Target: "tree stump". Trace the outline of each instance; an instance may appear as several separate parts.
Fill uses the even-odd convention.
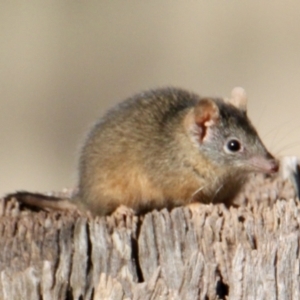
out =
[[[31,299],[114,299],[253,299],[300,299],[300,275],[299,238],[300,208],[298,200],[290,183],[279,178],[273,179],[255,175],[237,199],[241,206],[226,208],[223,204],[214,205],[196,204],[189,207],[180,207],[169,211],[165,210],[151,212],[143,216],[120,215],[92,218],[79,216],[75,213],[59,212],[32,211],[25,207],[15,198],[0,201],[0,299],[10,300]]]

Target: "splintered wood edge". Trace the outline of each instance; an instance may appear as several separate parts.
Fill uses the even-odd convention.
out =
[[[227,295],[234,299],[246,296],[255,299],[259,296],[265,299],[270,298],[276,292],[281,299],[297,299],[300,286],[295,266],[299,265],[300,259],[298,252],[299,237],[300,209],[293,182],[295,168],[289,166],[290,174],[286,180],[254,176],[238,198],[241,206],[228,209],[222,205],[196,205],[191,208],[183,207],[172,210],[154,211],[143,216],[123,215],[114,215],[106,217],[86,218],[67,212],[36,212],[24,211],[15,198],[6,202],[0,201],[0,288],[0,299],[21,299],[25,294],[27,299],[56,299],[65,298],[68,293],[75,299],[92,299],[124,299],[137,298],[154,299],[161,296],[167,299],[213,299],[217,297],[223,299]]]

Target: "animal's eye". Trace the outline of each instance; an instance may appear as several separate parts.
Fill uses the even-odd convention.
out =
[[[225,146],[227,151],[231,153],[234,153],[240,151],[242,147],[240,142],[236,139],[230,139]]]

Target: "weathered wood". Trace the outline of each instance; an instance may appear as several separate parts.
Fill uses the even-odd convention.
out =
[[[300,205],[291,184],[280,179],[274,180],[258,176],[252,179],[238,199],[240,206],[228,209],[222,205],[206,205],[200,204],[189,207],[176,208],[170,212],[166,210],[152,212],[140,217],[116,215],[98,218],[82,217],[75,213],[53,212],[33,212],[21,206],[16,199],[0,202],[0,299],[144,299],[300,299],[300,270],[299,243]]]

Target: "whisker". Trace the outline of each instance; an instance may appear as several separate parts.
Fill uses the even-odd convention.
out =
[[[191,198],[192,198],[199,192],[204,189],[207,185],[205,185],[199,188],[193,193]]]
[[[273,132],[275,131],[279,131],[280,129],[281,128],[286,125],[287,125],[293,121],[295,120],[292,119],[287,120],[286,122],[278,124],[278,125],[268,131],[267,133],[263,134],[262,133],[262,138],[264,139],[268,136]]]
[[[277,146],[278,145],[282,142],[290,135],[287,134],[297,129],[299,129],[299,125],[297,126],[293,127],[295,128],[289,129],[289,131],[286,135],[285,133],[284,136],[280,139],[276,141]],[[275,151],[277,151],[276,148]]]
[[[287,149],[291,149],[296,147],[299,146],[300,148],[300,140],[293,142],[282,147],[275,152],[277,155],[281,153],[279,152],[281,152]]]
[[[273,136],[270,146],[270,149],[274,149],[275,148],[274,145],[275,140],[276,142],[276,146],[278,143],[278,141],[276,141],[278,135],[280,131],[280,130],[282,127],[278,129]]]
[[[224,185],[225,184],[221,184],[220,186],[216,191],[213,197],[211,202],[214,203],[214,201],[216,197],[216,195],[217,195]]]

